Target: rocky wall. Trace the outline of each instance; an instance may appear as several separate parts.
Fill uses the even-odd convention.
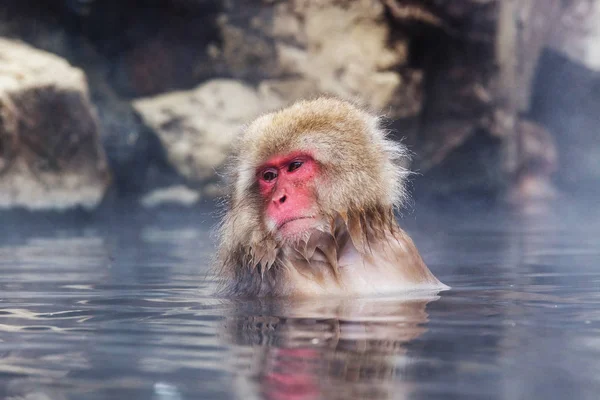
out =
[[[52,2],[25,0],[0,4],[0,36],[5,46],[27,52],[18,58],[0,53],[0,76],[6,78],[6,69],[25,71],[32,88],[47,88],[46,78],[29,70],[30,60],[45,57],[63,68],[50,85],[57,90],[8,89],[0,84],[3,114],[0,123],[0,201],[3,207],[55,209],[92,207],[124,197],[149,208],[166,203],[192,205],[219,194],[218,175],[238,127],[260,114],[286,105],[300,98],[329,94],[357,101],[386,115],[397,138],[407,143],[415,155],[412,167],[420,173],[414,181],[415,196],[432,199],[475,198],[510,200],[514,203],[552,199],[581,185],[589,187],[600,175],[594,163],[598,147],[593,134],[594,119],[600,112],[594,88],[600,82],[594,71],[594,28],[574,30],[571,23],[592,0],[469,0],[456,2],[405,0],[148,0],[143,7],[133,0],[67,0]],[[29,118],[44,126],[43,134],[25,123],[14,129],[14,99]],[[37,150],[28,150],[28,137],[37,137]],[[66,89],[67,82],[77,82],[76,89]],[[575,87],[568,81],[587,82]]]

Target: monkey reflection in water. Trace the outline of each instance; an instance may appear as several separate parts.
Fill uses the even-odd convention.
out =
[[[286,109],[259,117],[245,129],[237,140],[227,174],[229,180],[227,210],[220,227],[220,242],[218,261],[224,284],[223,294],[230,296],[253,297],[301,297],[325,295],[342,296],[361,294],[373,294],[416,289],[442,289],[446,288],[428,269],[411,239],[398,225],[393,212],[406,200],[405,179],[409,172],[402,165],[407,159],[407,150],[403,145],[390,139],[381,125],[381,119],[348,102],[330,98],[299,102]]]
[[[418,296],[401,298],[322,299],[318,302],[304,300],[284,301],[258,300],[239,302],[234,312],[227,320],[224,336],[231,349],[230,360],[235,378],[233,385],[240,398],[291,399],[299,400],[320,399],[401,399],[410,397],[412,391],[411,382],[414,375],[411,371],[412,364],[405,348],[406,344],[424,333],[427,319],[426,304],[438,297],[433,293],[422,293]]]

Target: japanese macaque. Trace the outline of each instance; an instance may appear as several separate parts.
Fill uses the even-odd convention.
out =
[[[233,296],[260,297],[373,294],[419,288],[434,289],[445,288],[427,268],[412,241],[396,222],[394,210],[401,206],[406,197],[404,181],[408,171],[401,165],[407,156],[405,147],[387,137],[387,132],[381,128],[379,118],[348,102],[330,98],[320,98],[312,101],[301,101],[285,109],[259,117],[246,128],[236,142],[228,173],[229,181],[228,207],[220,228],[220,244],[218,259],[225,284],[224,293]]]

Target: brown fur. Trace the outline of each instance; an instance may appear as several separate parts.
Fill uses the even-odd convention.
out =
[[[369,268],[375,277],[368,282],[395,280],[404,286],[408,284],[443,287],[428,270],[410,239],[398,226],[394,216],[394,209],[401,206],[405,198],[404,179],[408,172],[401,166],[407,155],[402,145],[389,139],[378,118],[348,102],[330,98],[320,98],[312,101],[302,101],[280,111],[260,117],[245,129],[236,143],[229,173],[228,209],[220,229],[220,245],[218,259],[226,284],[225,292],[230,295],[253,296],[274,296],[324,294],[342,294],[347,291],[362,292],[353,275],[360,268]],[[255,175],[257,167],[273,156],[287,154],[296,151],[310,152],[319,165],[320,174],[315,185],[315,197],[321,212],[322,225],[316,233],[293,242],[278,241],[265,225],[263,217],[263,201],[259,194]],[[360,280],[367,276],[361,271]],[[349,265],[340,267],[340,261]]]

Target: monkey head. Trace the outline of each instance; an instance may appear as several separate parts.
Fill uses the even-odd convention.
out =
[[[380,119],[347,102],[329,98],[322,98],[312,101],[303,101],[276,113],[264,115],[248,126],[237,145],[237,171],[233,171],[236,181],[233,199],[239,201],[239,197],[251,193],[260,197],[260,210],[252,210],[263,217],[262,223],[270,232],[279,234],[281,238],[296,237],[305,228],[319,225],[332,214],[378,208],[399,206],[405,197],[404,178],[408,172],[400,163],[406,159],[407,153],[404,146],[387,138],[387,132],[380,127]]]

